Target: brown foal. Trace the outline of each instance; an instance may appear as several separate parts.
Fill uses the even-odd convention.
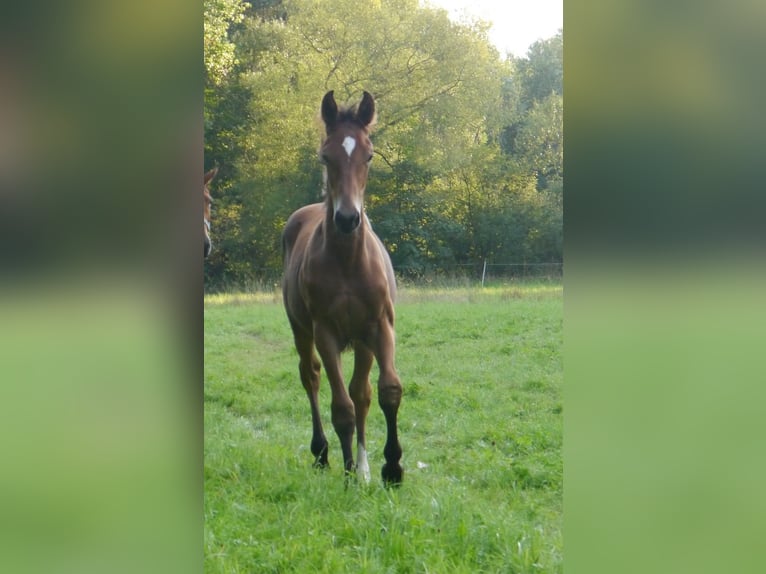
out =
[[[365,91],[359,107],[339,110],[331,90],[323,98],[320,110],[327,134],[320,148],[320,158],[325,170],[326,194],[324,202],[305,206],[293,213],[287,222],[283,234],[284,262],[283,299],[299,356],[300,377],[309,399],[313,426],[311,449],[317,467],[328,465],[328,443],[323,431],[318,404],[320,363],[314,351],[318,351],[330,385],[332,422],[341,443],[345,472],[354,471],[367,482],[370,477],[365,438],[365,423],[371,400],[370,371],[374,358],[379,365],[378,400],[386,419],[387,430],[382,477],[385,484],[400,484],[403,472],[400,462],[402,451],[397,434],[397,414],[402,394],[402,387],[394,366],[394,302],[396,287],[391,261],[381,241],[373,231],[364,212],[364,195],[373,148],[368,134],[375,117],[375,104],[372,96]],[[349,346],[354,349],[354,369],[347,393],[341,369],[341,352]],[[357,437],[357,466],[352,455],[352,442],[355,429]]]

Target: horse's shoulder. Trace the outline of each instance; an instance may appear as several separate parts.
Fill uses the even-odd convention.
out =
[[[318,203],[305,206],[300,208],[291,214],[286,223],[282,233],[283,245],[286,248],[292,248],[301,232],[305,229],[311,228],[323,219],[324,208],[324,204]]]
[[[315,222],[322,219],[325,207],[323,203],[316,203],[301,207],[290,215],[285,226],[285,231],[303,227],[306,223]]]

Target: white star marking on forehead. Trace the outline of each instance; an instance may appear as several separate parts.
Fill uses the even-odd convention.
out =
[[[342,145],[346,151],[350,159],[352,153],[356,146],[356,139],[350,136],[346,136],[342,143]]]

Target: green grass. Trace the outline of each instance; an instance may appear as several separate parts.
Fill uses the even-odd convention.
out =
[[[205,572],[340,572],[391,573],[563,572],[562,508],[562,290],[560,282],[489,287],[403,288],[397,308],[397,368],[405,389],[399,419],[405,477],[400,489],[384,489],[379,480],[385,434],[384,418],[374,397],[368,420],[368,448],[374,481],[369,485],[344,482],[339,444],[329,417],[329,387],[323,375],[320,403],[330,447],[330,470],[314,471],[309,447],[311,431],[309,404],[298,377],[297,356],[281,302],[275,294],[207,296],[205,321]],[[349,377],[354,356],[345,354],[344,370]],[[371,376],[374,390],[378,372],[374,367]]]

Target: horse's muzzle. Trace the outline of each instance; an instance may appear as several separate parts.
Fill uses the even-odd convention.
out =
[[[350,234],[358,227],[361,221],[360,213],[355,210],[350,214],[344,214],[339,210],[334,213],[334,221],[336,228],[345,234]]]

